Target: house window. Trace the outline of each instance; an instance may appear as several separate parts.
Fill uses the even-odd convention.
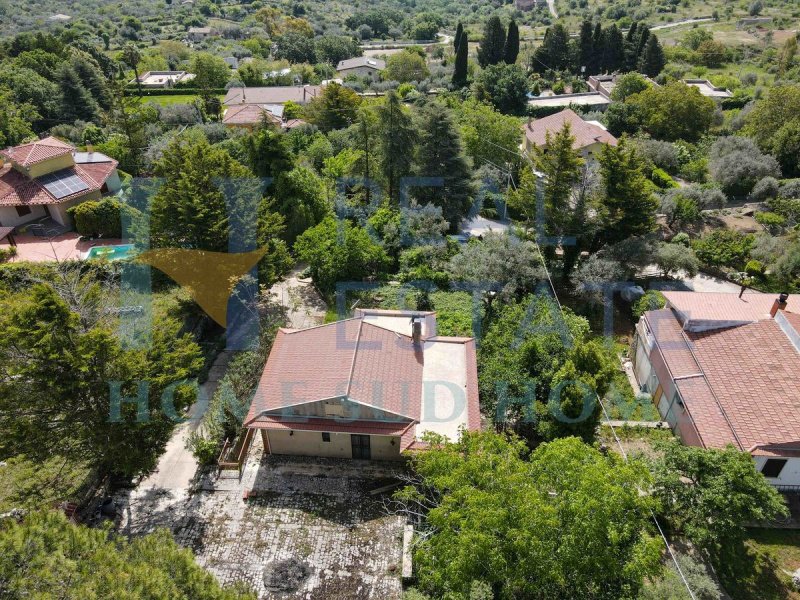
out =
[[[766,477],[771,478],[778,478],[787,461],[786,459],[768,459],[765,463],[760,472]]]
[[[322,441],[325,442],[330,442],[330,433],[328,432],[322,432]]]
[[[31,208],[28,206],[15,206],[17,214],[21,217],[26,216],[31,214],[32,212]]]

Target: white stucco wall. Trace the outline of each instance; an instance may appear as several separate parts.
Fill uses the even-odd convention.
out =
[[[800,458],[788,458],[778,478],[766,478],[772,485],[779,486],[800,486]],[[769,457],[758,456],[754,456],[756,470],[760,472]]]
[[[352,450],[350,434],[336,433],[330,433],[330,442],[322,442],[322,433],[317,431],[294,431],[292,436],[289,431],[273,431],[267,431],[270,453],[277,454],[329,457],[338,458],[352,458]],[[399,437],[377,436],[370,436],[371,455],[372,459],[386,460],[399,459]]]
[[[15,207],[0,207],[0,226],[11,227],[15,227],[47,216],[44,207],[41,205],[30,205],[31,213],[24,216],[19,216]]]

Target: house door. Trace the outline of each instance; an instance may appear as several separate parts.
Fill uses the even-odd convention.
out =
[[[367,435],[351,434],[352,459],[364,459],[368,460],[371,458],[370,445],[370,437]]]

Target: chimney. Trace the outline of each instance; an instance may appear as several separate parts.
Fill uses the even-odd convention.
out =
[[[785,310],[787,306],[787,302],[789,294],[783,291],[775,301],[770,311],[771,318],[774,318],[779,310]]]
[[[421,344],[422,330],[422,320],[418,317],[414,317],[412,320],[412,339],[414,346],[418,346]]]

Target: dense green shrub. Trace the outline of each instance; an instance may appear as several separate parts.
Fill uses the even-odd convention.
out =
[[[660,291],[652,289],[646,292],[644,296],[635,301],[632,306],[632,313],[634,317],[638,318],[648,311],[664,308],[666,303],[666,299]]]
[[[81,235],[94,236],[100,236],[108,238],[122,238],[122,220],[125,213],[132,215],[133,209],[125,205],[116,198],[110,197],[95,201],[87,201],[70,208],[68,212],[75,222],[75,228]]]
[[[16,247],[12,246],[6,249],[4,248],[0,248],[0,263],[6,262],[16,255],[17,253]]]
[[[722,229],[714,231],[700,239],[696,240],[692,244],[697,256],[703,264],[712,266],[729,267],[739,271],[743,269],[749,259],[750,252],[754,245],[754,235],[746,234],[734,230]]]
[[[650,180],[657,186],[662,189],[679,187],[677,184],[667,172],[660,168],[656,167],[651,172]]]

